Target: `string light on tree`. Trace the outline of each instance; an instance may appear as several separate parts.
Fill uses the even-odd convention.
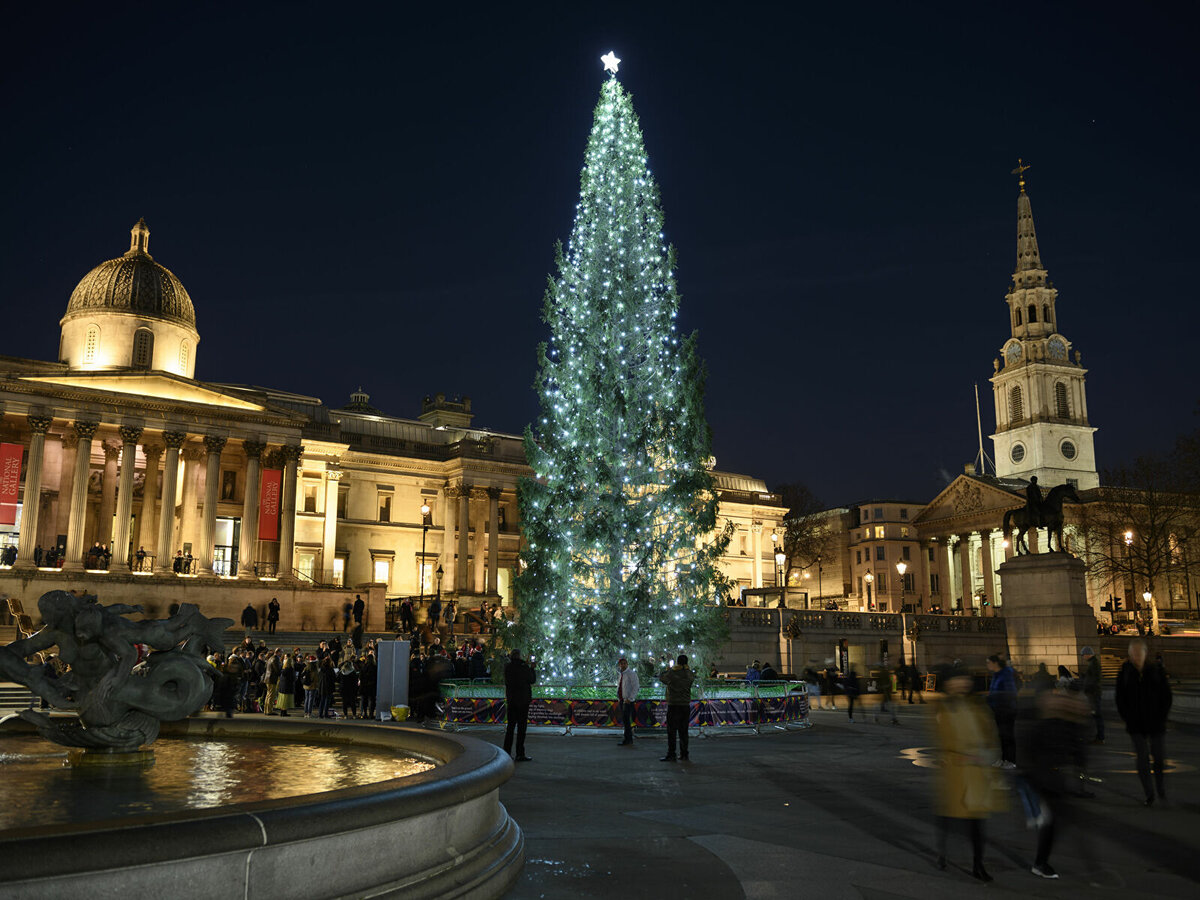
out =
[[[711,456],[702,400],[703,378],[693,335],[681,339],[674,328],[679,302],[675,284],[673,251],[666,243],[661,209],[632,102],[615,76],[620,60],[611,52],[602,57],[606,71],[585,156],[579,201],[568,245],[557,250],[557,273],[548,286],[542,315],[551,335],[538,349],[540,417],[526,433],[526,450],[536,476],[521,483],[519,497],[527,541],[516,586],[519,614],[513,641],[535,652],[549,678],[582,682],[606,680],[615,659],[623,655],[640,661],[685,651],[701,657],[721,640],[723,627],[718,607],[729,587],[715,566],[729,539],[729,530],[717,531],[717,497],[707,462]]]

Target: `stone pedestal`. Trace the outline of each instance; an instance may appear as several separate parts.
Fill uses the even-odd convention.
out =
[[[1085,576],[1086,566],[1080,559],[1062,553],[1044,553],[1013,557],[999,567],[1010,656],[1016,669],[1028,674],[1042,661],[1053,674],[1061,663],[1074,671],[1080,666],[1079,649],[1097,641],[1096,618],[1086,596]]]

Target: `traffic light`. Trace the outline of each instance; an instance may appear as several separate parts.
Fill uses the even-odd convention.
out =
[[[1123,600],[1120,598],[1114,598],[1113,601],[1114,607],[1114,611],[1122,611]]]
[[[1106,611],[1110,612],[1110,613],[1114,611],[1114,605],[1113,600],[1111,597],[1110,600],[1103,603],[1101,608]]]

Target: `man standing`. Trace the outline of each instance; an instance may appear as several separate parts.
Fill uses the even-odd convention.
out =
[[[688,667],[688,656],[680,654],[674,667],[667,667],[659,674],[659,680],[666,686],[667,713],[666,720],[668,744],[667,754],[660,761],[676,761],[676,738],[678,734],[680,759],[685,761],[689,759],[688,748],[688,726],[690,713],[691,689],[696,674]]]
[[[356,593],[356,598],[352,608],[353,619],[356,626],[361,626],[363,622],[365,610],[365,604],[360,595]]]
[[[1086,668],[1082,674],[1082,690],[1089,703],[1095,726],[1094,744],[1103,744],[1105,740],[1105,728],[1101,710],[1101,665],[1091,646],[1084,646],[1079,653],[1084,660]]]
[[[273,597],[268,605],[268,612],[267,616],[268,630],[269,634],[275,634],[280,611],[281,607],[277,599]]]
[[[622,657],[618,662],[618,704],[624,727],[624,739],[618,746],[631,746],[633,742],[634,703],[640,688],[640,682],[637,673],[628,666],[627,658]]]
[[[513,749],[514,730],[516,738],[516,762],[530,761],[530,757],[526,756],[524,743],[527,729],[529,709],[532,698],[531,686],[536,682],[535,659],[531,656],[528,663],[522,660],[519,649],[513,649],[510,653],[510,660],[505,669],[505,684],[507,715],[507,726],[503,746],[506,753],[511,753]]]
[[[258,616],[257,611],[253,608],[252,604],[248,603],[241,616],[241,623],[246,630],[247,635],[258,626]]]
[[[279,682],[282,666],[280,655],[280,651],[276,650],[267,660],[264,672],[264,677],[266,688],[264,704],[267,715],[276,715],[276,703],[279,691]]]
[[[1130,642],[1128,650],[1129,659],[1122,665],[1117,678],[1116,699],[1118,710],[1125,723],[1135,749],[1138,775],[1143,787],[1146,806],[1153,805],[1155,797],[1150,775],[1150,756],[1154,758],[1154,780],[1159,799],[1165,801],[1164,765],[1165,749],[1164,737],[1166,721],[1172,702],[1172,694],[1167,677],[1160,666],[1147,662],[1148,649],[1145,641],[1137,639]]]

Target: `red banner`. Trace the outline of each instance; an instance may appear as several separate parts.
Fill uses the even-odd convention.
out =
[[[13,525],[16,521],[16,514],[19,501],[21,471],[24,446],[20,444],[0,443],[0,525]]]
[[[259,502],[259,530],[258,539],[265,541],[279,541],[280,504],[281,494],[282,471],[277,469],[264,469],[261,474],[261,478]]]

